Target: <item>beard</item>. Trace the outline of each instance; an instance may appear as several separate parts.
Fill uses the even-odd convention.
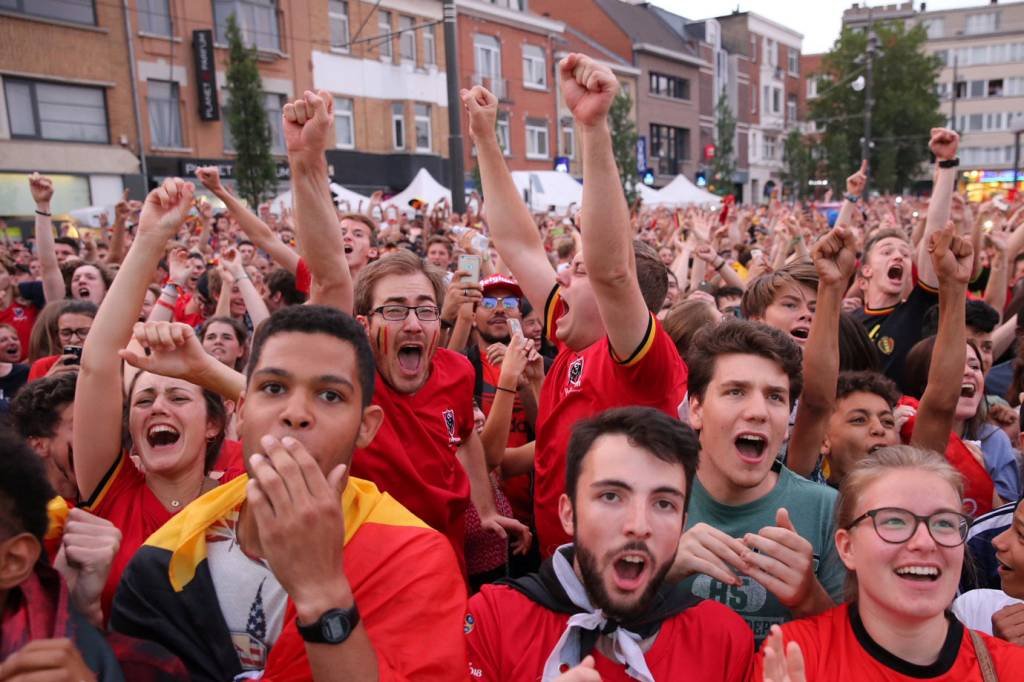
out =
[[[610,619],[626,625],[642,620],[662,585],[671,566],[671,561],[653,570],[651,579],[638,598],[630,604],[616,604],[606,588],[602,575],[597,564],[597,558],[584,546],[578,544],[578,538],[574,537],[574,550],[582,581],[592,605],[600,609]],[[645,543],[635,541],[627,543],[617,551],[636,551],[645,553],[653,564],[653,557]]]
[[[501,336],[488,333],[485,329],[479,328],[478,327],[477,332],[482,340],[488,344],[501,343],[507,345],[511,342],[511,338],[510,334],[501,335]]]

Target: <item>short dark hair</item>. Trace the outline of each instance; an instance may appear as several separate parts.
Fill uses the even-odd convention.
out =
[[[429,238],[426,244],[426,250],[429,250],[430,247],[435,244],[440,244],[446,249],[450,257],[453,255],[453,244],[449,238],[439,235],[434,235]]]
[[[759,356],[778,363],[789,379],[789,403],[791,407],[802,392],[802,352],[790,335],[762,323],[726,317],[716,325],[704,327],[694,337],[685,357],[689,370],[687,389],[690,396],[702,400],[713,375],[717,358],[722,355],[738,354]]]
[[[839,370],[844,371],[879,370],[881,366],[879,354],[864,325],[849,313],[843,311],[840,315],[839,332]]]
[[[237,341],[244,351],[233,368],[237,371],[241,371],[244,367],[248,355],[247,350],[247,346],[249,338],[249,331],[245,325],[240,321],[229,316],[214,316],[203,322],[197,331],[197,336],[202,344],[206,333],[212,324],[218,323],[228,325],[233,331]]]
[[[982,333],[991,333],[1000,322],[1000,313],[993,307],[984,301],[975,299],[966,300],[965,321],[966,326]],[[938,327],[939,307],[936,303],[926,311],[922,325],[922,335],[929,336],[937,334]]]
[[[272,295],[280,293],[282,301],[287,305],[302,305],[307,299],[306,293],[298,290],[296,286],[296,278],[294,274],[283,268],[277,268],[268,274],[265,281],[267,288],[268,294]]]
[[[269,339],[278,334],[291,332],[328,335],[351,344],[355,351],[363,408],[371,403],[374,391],[376,369],[373,354],[364,328],[351,316],[331,307],[319,305],[287,306],[277,311],[259,325],[255,334],[246,373],[247,382],[259,364],[263,348]]]
[[[850,372],[841,372],[837,380],[836,401],[841,400],[855,393],[868,393],[877,395],[886,401],[891,410],[895,408],[900,398],[899,389],[893,381],[884,375],[876,371],[854,371]]]
[[[801,286],[816,292],[819,280],[817,272],[813,264],[801,261],[786,265],[774,272],[766,273],[752,280],[742,295],[741,304],[741,311],[744,317],[748,319],[763,317],[766,310],[775,300],[783,286]]]
[[[63,244],[72,248],[75,254],[79,254],[80,250],[80,245],[79,240],[68,236],[64,236],[55,238],[54,243],[57,244]]]
[[[905,231],[900,228],[885,228],[877,231],[868,238],[864,245],[861,266],[865,265],[872,249],[881,241],[888,238],[897,238],[908,244],[911,243]]]
[[[94,318],[98,312],[98,306],[91,301],[82,299],[68,299],[67,302],[60,311],[57,317],[67,314],[77,314],[89,317]]]
[[[720,304],[720,300],[723,298],[742,298],[744,292],[741,288],[733,286],[724,285],[716,288],[712,293],[712,295],[715,300],[716,305]]]
[[[668,269],[661,260],[654,248],[648,244],[639,240],[633,240],[635,265],[638,283],[645,302],[649,310],[655,313],[659,312],[663,307],[668,290]]]
[[[447,286],[444,272],[426,262],[418,256],[406,250],[399,250],[371,263],[361,270],[355,282],[354,291],[354,310],[357,315],[368,316],[372,310],[374,291],[379,281],[387,277],[422,274],[430,284],[438,307],[443,309],[444,297]]]
[[[3,427],[0,431],[0,475],[0,531],[6,538],[24,532],[30,533],[42,542],[49,525],[47,510],[48,503],[56,494],[49,482],[42,460],[26,442],[9,429]]]
[[[38,379],[24,385],[10,402],[9,413],[13,426],[23,438],[37,437],[52,438],[60,418],[59,411],[65,406],[74,402],[78,373],[73,371]]]
[[[685,496],[683,514],[687,509],[698,463],[700,447],[699,440],[691,427],[653,407],[629,406],[609,409],[595,416],[579,422],[574,426],[567,449],[566,494],[575,506],[578,482],[583,462],[598,438],[607,435],[624,435],[632,445],[642,448],[658,459],[669,463],[682,465],[685,473]]]
[[[246,245],[253,246],[255,249],[255,244],[250,240],[246,238],[238,239],[236,246],[241,247],[239,246]],[[227,217],[227,215],[222,213],[223,217]]]

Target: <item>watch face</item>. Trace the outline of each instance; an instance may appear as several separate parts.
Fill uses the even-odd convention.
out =
[[[344,612],[340,610],[336,610],[325,615],[321,624],[323,637],[329,643],[338,643],[344,641],[350,633],[350,623]]]

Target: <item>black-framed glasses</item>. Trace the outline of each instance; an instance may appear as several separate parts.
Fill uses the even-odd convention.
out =
[[[84,341],[90,330],[89,326],[84,328],[61,328],[57,331],[61,340],[67,341],[74,337]]]
[[[484,296],[481,300],[482,306],[488,310],[492,310],[496,308],[500,305],[507,311],[513,311],[519,308],[520,301],[519,297],[514,296],[500,297],[492,297]]]
[[[403,321],[407,318],[410,311],[414,311],[418,320],[425,322],[438,321],[440,312],[438,307],[431,305],[409,306],[398,304],[388,304],[376,308],[371,311],[371,314],[380,314],[386,321]]]
[[[865,519],[871,517],[875,533],[884,541],[891,544],[901,544],[908,541],[916,533],[920,523],[924,522],[931,537],[939,545],[949,548],[958,547],[965,542],[971,520],[963,514],[953,511],[938,511],[926,516],[917,515],[903,508],[886,507],[870,510],[853,521],[845,528],[849,530]]]

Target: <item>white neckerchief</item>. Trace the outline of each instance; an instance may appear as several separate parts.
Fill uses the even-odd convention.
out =
[[[580,634],[582,630],[602,631],[608,622],[601,609],[596,609],[592,606],[584,588],[571,565],[562,552],[573,545],[567,544],[558,548],[552,558],[554,572],[561,586],[572,603],[585,612],[570,616],[565,630],[543,666],[542,682],[550,682],[561,674],[560,668],[563,663],[573,667],[581,663]],[[639,644],[642,637],[619,626],[609,635],[613,644],[613,656],[616,661],[626,666],[626,672],[631,678],[645,682],[654,682]]]

